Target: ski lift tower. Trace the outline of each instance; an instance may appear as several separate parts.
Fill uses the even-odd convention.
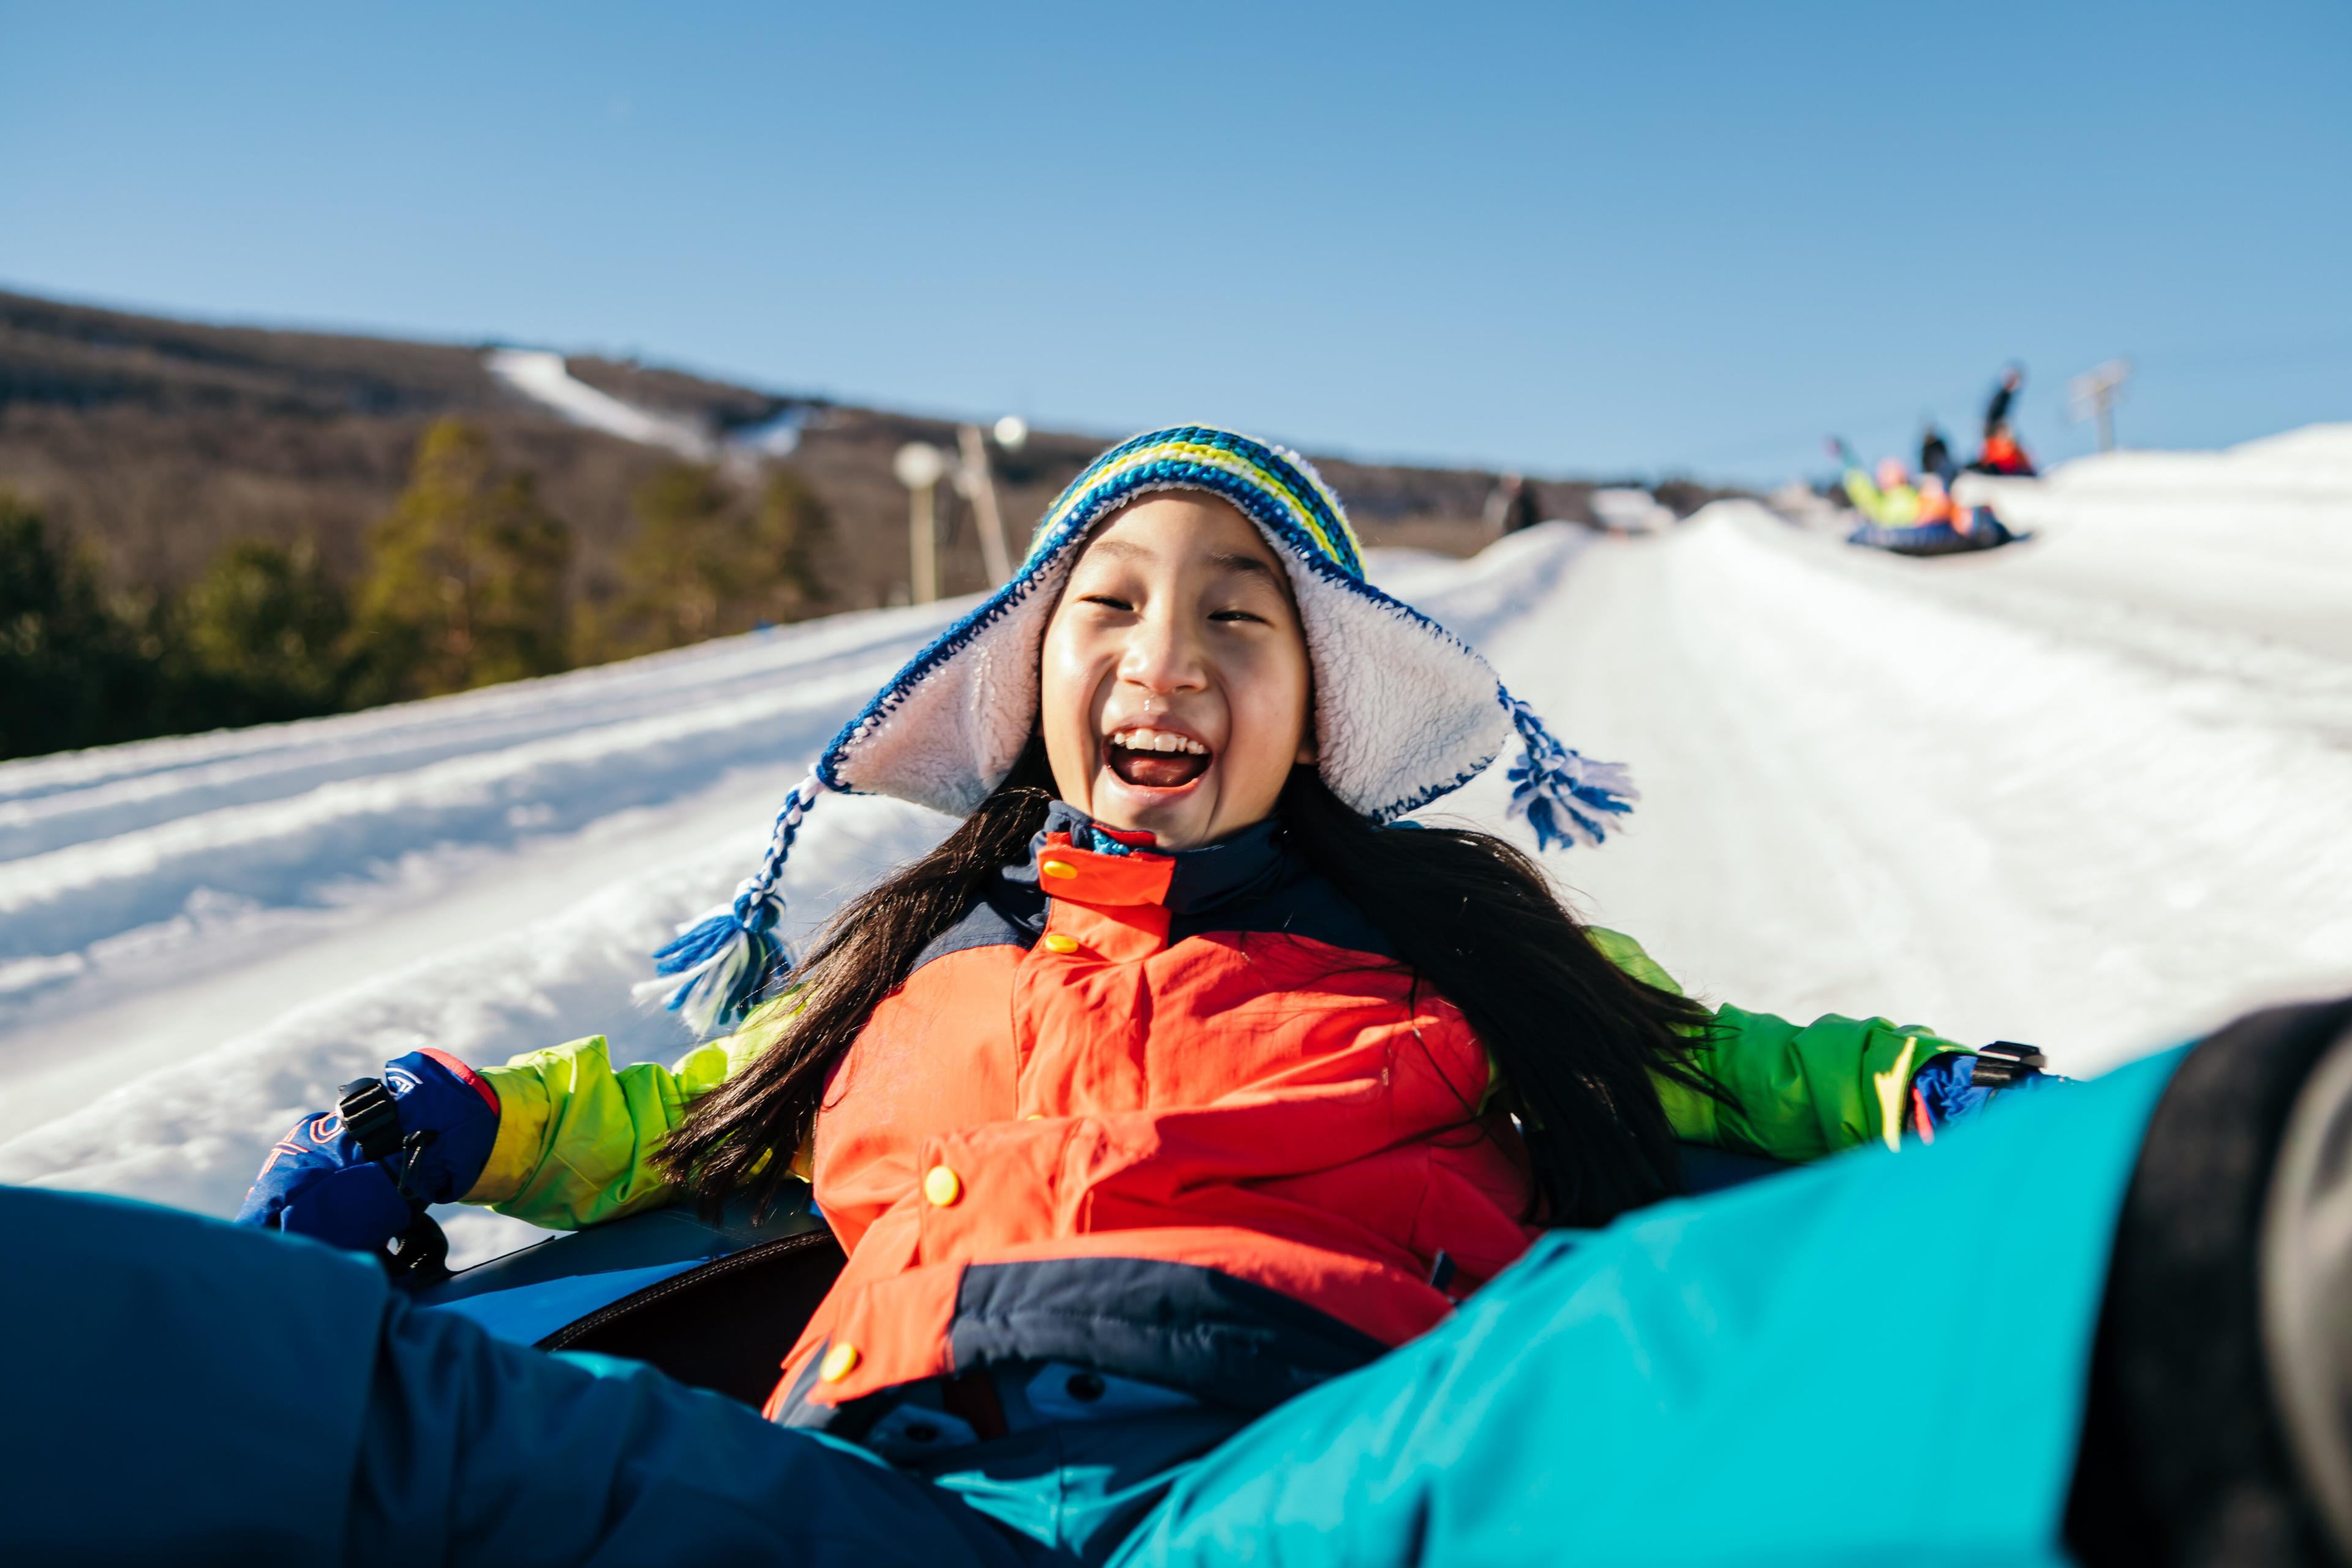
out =
[[[2113,409],[2122,399],[2122,391],[2134,367],[2128,360],[2118,359],[2106,362],[2073,379],[2069,384],[2070,407],[2075,420],[2092,419],[2095,421],[2098,451],[2105,452],[2114,450]]]

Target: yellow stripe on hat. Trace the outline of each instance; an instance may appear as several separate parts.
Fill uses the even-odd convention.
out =
[[[1138,468],[1167,460],[1181,460],[1230,474],[1278,502],[1286,516],[1314,542],[1318,550],[1336,563],[1360,559],[1360,546],[1335,497],[1318,495],[1339,525],[1345,549],[1282,475],[1229,448],[1202,442],[1171,440],[1139,448],[1085,475],[1086,483],[1040,525],[1039,542],[1059,526],[1081,501]]]
[[[1160,449],[1255,479],[1279,496],[1297,521],[1307,531],[1325,552],[1337,560],[1343,554],[1321,521],[1278,472],[1244,458],[1230,449],[1202,443],[1171,442]],[[1349,555],[1360,555],[1359,544],[1336,498],[1326,494],[1319,497],[1346,536]]]

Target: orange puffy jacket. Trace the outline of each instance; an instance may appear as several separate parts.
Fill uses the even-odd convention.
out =
[[[791,1425],[827,1426],[845,1404],[913,1381],[1006,1362],[1066,1360],[1247,1408],[1267,1408],[1433,1326],[1467,1289],[1514,1260],[1532,1238],[1524,1155],[1506,1119],[1480,1114],[1491,1078],[1487,1055],[1460,1013],[1391,960],[1376,930],[1284,846],[1271,821],[1215,846],[1171,855],[1126,849],[1058,804],[1031,856],[924,953],[905,985],[884,1001],[833,1075],[813,1142],[814,1193],[850,1261],[787,1361],[768,1414]]]

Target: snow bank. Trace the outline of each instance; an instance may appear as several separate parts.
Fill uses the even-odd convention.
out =
[[[1973,475],[1963,478],[1964,491],[1989,498],[2029,526],[2115,522],[2136,528],[2185,531],[2225,541],[2248,539],[2315,546],[2340,561],[2352,557],[2352,424],[2316,425],[2218,452],[2118,450],[2068,462],[2040,482]]]
[[[2219,452],[2114,452],[2067,463],[2042,481],[1968,479],[1963,493],[1989,500],[2006,521],[2045,536],[2048,574],[2074,578],[2105,600],[2120,600],[2193,623],[2261,631],[2342,658],[2352,657],[2352,424],[2316,426]]]
[[[2352,426],[2315,426],[2222,451],[2112,451],[2065,464],[2045,479],[1969,479],[1967,492],[1986,498],[2011,525],[2045,533],[2061,556],[2083,552],[2148,599],[2224,596],[2238,612],[2264,611],[2292,623],[2352,623]]]

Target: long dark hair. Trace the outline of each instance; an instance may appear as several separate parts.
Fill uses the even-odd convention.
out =
[[[1499,1068],[1503,1107],[1517,1120],[1539,1204],[1533,1216],[1553,1225],[1592,1226],[1681,1189],[1678,1152],[1653,1073],[1719,1099],[1722,1092],[1694,1059],[1713,1018],[1700,1004],[1632,978],[1597,949],[1528,854],[1490,833],[1431,826],[1402,831],[1378,827],[1340,802],[1310,767],[1294,770],[1278,809],[1302,857],[1381,931],[1399,961],[1464,1015]]]
[[[1717,1093],[1691,1055],[1710,1017],[1696,1003],[1632,979],[1597,950],[1527,854],[1488,833],[1438,827],[1381,829],[1339,802],[1310,766],[1295,770],[1276,810],[1297,849],[1386,936],[1399,962],[1462,1012],[1501,1068],[1505,1107],[1519,1122],[1538,1200],[1531,1216],[1550,1224],[1591,1226],[1679,1189],[1679,1162],[1652,1073]],[[1024,856],[1055,797],[1042,742],[1034,740],[1003,784],[937,848],[835,913],[795,979],[799,1005],[753,1062],[696,1104],[659,1152],[660,1164],[712,1208],[740,1191],[765,1206],[814,1128],[826,1078],[884,997],[905,982],[920,951],[964,915],[1001,868]]]

